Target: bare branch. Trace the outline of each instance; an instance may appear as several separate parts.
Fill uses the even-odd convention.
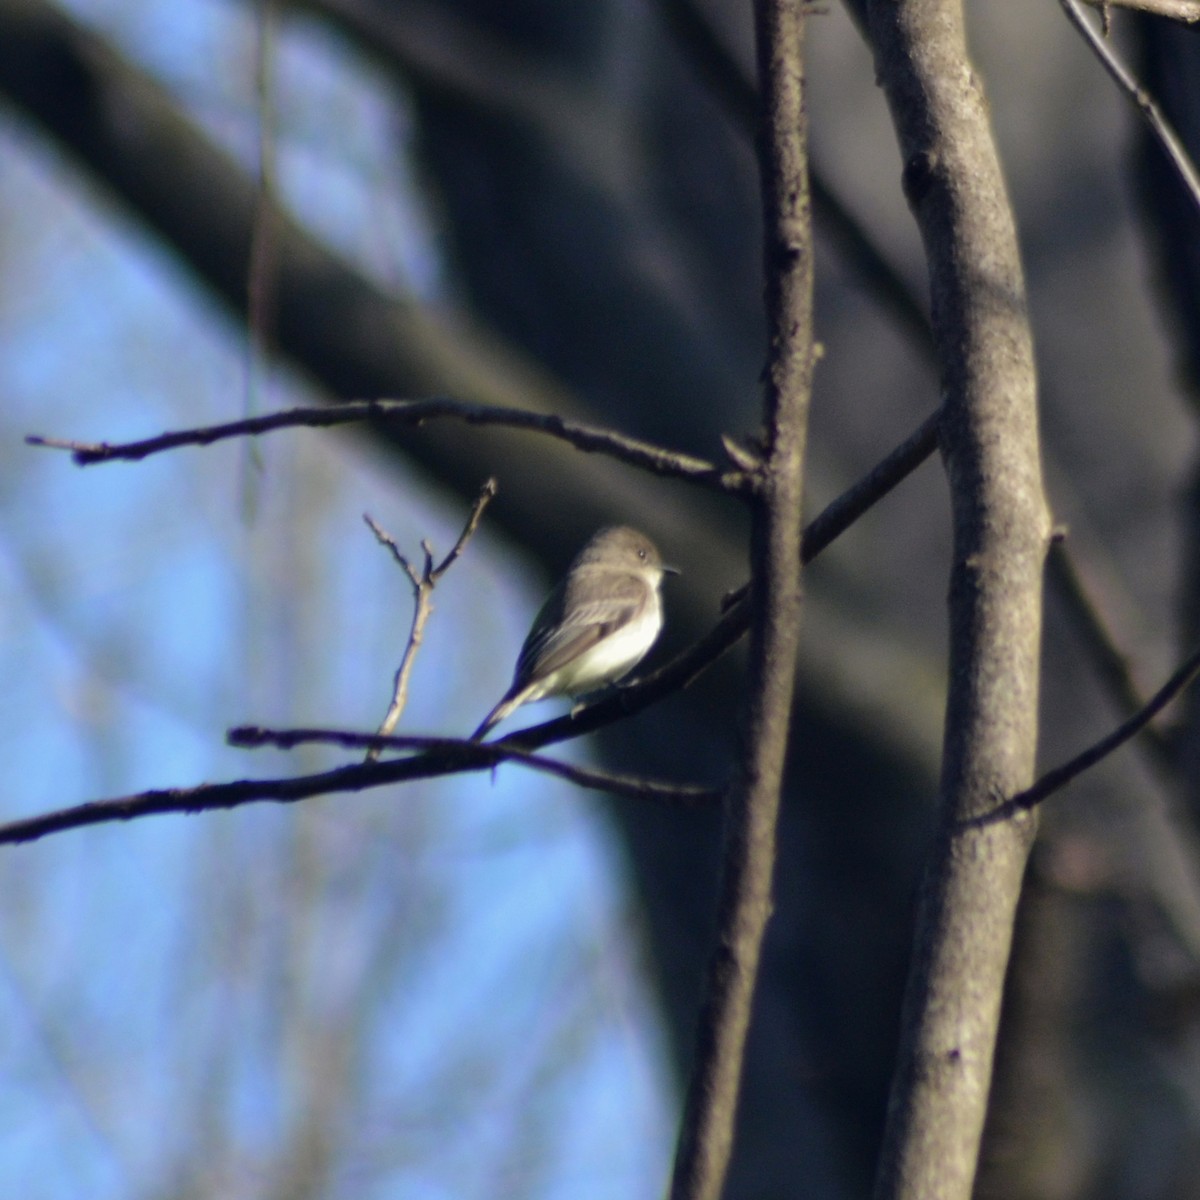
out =
[[[629,798],[691,803],[714,802],[724,794],[722,789],[689,784],[676,784],[593,768],[587,768],[532,753],[517,746],[498,741],[485,744],[497,752],[493,761],[481,764],[493,768],[503,762],[514,762],[564,779],[590,790],[599,790]],[[353,748],[367,748],[456,753],[463,745],[482,745],[456,739],[403,735],[371,735],[335,729],[305,728],[274,730],[252,726],[241,726],[230,730],[226,738],[232,745],[249,748],[271,745],[285,750],[303,744],[330,744]]]
[[[754,584],[745,602],[751,629],[744,751],[729,798],[715,943],[710,961],[672,1181],[671,1200],[717,1200],[722,1191],[731,1149],[746,1037],[766,926],[771,911],[778,811],[788,743],[801,612],[800,586],[804,463],[814,352],[812,337],[813,280],[803,52],[805,21],[804,0],[757,0],[754,7],[761,97],[759,156],[763,208],[768,344],[761,464],[753,514],[752,541]]]
[[[661,476],[695,483],[725,494],[743,494],[748,486],[742,472],[721,469],[693,456],[666,450],[646,442],[585,423],[519,409],[501,408],[436,397],[417,400],[384,399],[348,401],[329,407],[301,407],[225,423],[164,433],[155,437],[122,444],[89,443],[29,434],[25,440],[30,445],[70,451],[75,464],[84,466],[113,461],[137,461],[154,454],[186,446],[206,446],[230,438],[256,436],[283,428],[324,427],[369,420],[386,422],[389,427],[419,426],[430,420],[453,419],[472,425],[495,425],[539,433],[565,442],[582,451],[604,455]]]
[[[950,658],[938,827],[922,892],[902,1019],[901,1038],[875,1189],[876,1200],[969,1200],[975,1178],[1014,919],[1035,824],[1025,811],[985,825],[971,821],[1030,784],[1035,763],[1042,598],[1042,566],[1051,530],[1040,472],[1034,357],[1016,233],[979,76],[968,56],[962,0],[898,0],[866,6],[876,66],[897,130],[904,166],[903,185],[921,233],[928,265],[944,402],[939,434],[951,488],[955,546],[950,584]]]
[[[229,809],[256,802],[292,803],[318,796],[360,791],[403,782],[493,769],[499,763],[510,760],[566,778],[582,786],[633,798],[689,803],[711,802],[721,796],[721,789],[661,782],[578,767],[536,755],[504,741],[482,744],[452,738],[384,738],[384,746],[425,751],[415,757],[350,765],[311,775],[271,779],[247,779],[192,787],[152,790],[118,798],[95,801],[0,825],[0,844],[24,843],[71,829],[162,814],[190,814]],[[336,741],[340,744],[367,746],[379,740],[373,735],[324,730],[262,731],[249,726],[230,730],[229,739],[234,745],[254,745],[272,741],[280,745],[303,740]]]
[[[496,492],[496,481],[490,478],[484,484],[456,544],[440,565],[434,568],[432,551],[427,541],[422,543],[425,553],[425,564],[419,574],[400,550],[394,539],[366,513],[364,519],[379,541],[388,549],[407,575],[414,591],[414,612],[408,640],[399,666],[395,674],[392,700],[377,733],[377,737],[385,737],[393,732],[406,706],[410,676],[417,651],[423,641],[425,627],[432,612],[432,593],[438,581],[463,552],[478,526],[484,511]],[[384,747],[376,740],[367,750],[366,761],[376,761]]]
[[[1083,0],[1084,3],[1101,11],[1103,18],[1103,10],[1108,7],[1136,10],[1189,24],[1200,22],[1200,0]]]
[[[1028,788],[1012,797],[1007,807],[1018,809],[1031,809],[1067,785],[1084,772],[1110,755],[1139,733],[1146,729],[1151,721],[1192,683],[1200,672],[1200,649],[1196,649],[1142,708],[1110,733],[1067,762],[1047,772]]]
[[[488,505],[497,493],[497,481],[490,477],[484,484],[473,506],[468,519],[454,546],[441,563],[429,570],[428,575],[435,582],[442,577],[464,552],[470,540],[476,532]]]
[[[1111,43],[1096,30],[1085,17],[1080,0],[1060,0],[1060,4],[1066,14],[1085,39],[1110,76],[1138,109],[1155,137],[1170,160],[1196,207],[1200,211],[1200,175],[1185,146],[1148,92],[1144,90],[1120,59]]]
[[[927,459],[937,447],[941,409],[933,413],[906,439],[857,482],[827,505],[804,530],[801,545],[802,562],[806,565]],[[735,590],[725,598],[722,607],[726,611],[747,596],[749,584]]]
[[[363,519],[381,545],[388,549],[397,565],[405,572],[414,589],[419,587],[421,580],[421,576],[412,565],[409,559],[403,554],[393,536],[375,521],[368,513],[363,513]]]

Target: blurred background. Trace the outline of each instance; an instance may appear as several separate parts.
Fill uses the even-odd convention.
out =
[[[745,573],[744,518],[733,504],[532,438],[456,426],[300,431],[85,470],[22,441],[30,433],[114,442],[302,403],[439,394],[576,415],[718,460],[721,435],[754,432],[763,349],[757,182],[745,121],[750,5],[725,1],[278,0],[0,0],[0,821],[151,787],[308,771],[346,760],[330,750],[233,752],[222,741],[231,724],[377,726],[412,617],[409,584],[360,520],[369,511],[415,557],[422,537],[449,549],[484,478],[501,489],[468,553],[441,582],[400,732],[465,734],[500,695],[546,583],[599,524],[629,520],[650,532],[685,575],[667,586],[668,629],[653,664],[703,631]],[[27,1197],[656,1197],[666,1182],[713,915],[721,814],[602,800],[512,768],[389,791],[72,831],[0,855],[0,1176]],[[949,535],[943,474],[931,461],[811,568],[779,879],[728,1196],[861,1196],[871,1178],[891,1065],[912,912],[935,797],[943,686]],[[1018,0],[970,9],[970,39],[990,98],[1025,253],[1041,376],[1047,489],[1079,571],[1147,693],[1199,635],[1193,434],[1200,258],[1195,215],[1057,5]],[[1126,750],[1048,805],[1021,916],[979,1194],[1008,1197],[1200,1197],[1200,889],[1194,850],[1198,737],[1186,711],[1167,755]],[[810,449],[810,513],[851,484],[935,408],[939,389],[920,318],[926,290],[919,242],[899,189],[900,163],[869,55],[847,10],[835,5],[810,20],[811,149],[824,188],[817,220],[819,366]],[[569,752],[663,777],[720,783],[736,750],[741,671],[735,654],[691,690]],[[1054,766],[1121,717],[1053,588],[1045,626],[1043,765]],[[1197,32],[1114,13],[1116,43],[1193,138],[1200,118]],[[854,220],[893,268],[890,286],[865,269]]]

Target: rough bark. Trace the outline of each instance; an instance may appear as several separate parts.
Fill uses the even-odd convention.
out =
[[[950,665],[938,831],[925,881],[902,1021],[901,1044],[875,1194],[878,1200],[968,1200],[974,1182],[1014,919],[1035,822],[1028,814],[993,820],[995,806],[1031,782],[1036,751],[1043,564],[1050,525],[1041,483],[1032,343],[1014,224],[980,83],[967,56],[962,7],[956,0],[880,0],[868,6],[869,33],[903,153],[905,190],[920,229],[929,269],[933,320],[944,394],[942,445],[951,491],[954,537],[950,592]]]

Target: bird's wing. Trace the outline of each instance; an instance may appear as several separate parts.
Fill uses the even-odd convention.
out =
[[[627,582],[621,580],[602,600],[568,604],[572,615],[569,626],[563,626],[562,619],[565,608],[565,594],[558,589],[547,599],[519,655],[514,681],[514,689],[535,678],[543,678],[572,661],[614,631],[635,618],[646,598],[646,585],[634,575]]]

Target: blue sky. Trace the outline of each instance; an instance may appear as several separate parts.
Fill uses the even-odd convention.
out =
[[[83,830],[1,852],[0,940],[0,1175],[30,1198],[264,1194],[284,1163],[322,1179],[321,1196],[648,1198],[662,1191],[674,1128],[660,1036],[637,970],[641,938],[596,801],[562,785],[507,768],[495,779],[441,780],[401,791]],[[373,727],[383,713],[411,614],[408,584],[360,520],[368,510],[414,555],[423,536],[448,549],[464,509],[372,457],[344,433],[285,432],[262,442],[257,464],[237,445],[182,451],[140,464],[76,469],[65,456],[23,446],[25,433],[113,440],[239,416],[248,401],[263,410],[312,400],[286,372],[248,361],[244,334],[32,127],[0,109],[0,679],[1,819],[146,788],[318,767],[337,758],[327,751],[237,753],[222,745],[225,728],[243,721]],[[432,297],[442,287],[434,231],[412,194],[403,152],[404,104],[342,46],[288,25],[276,60],[280,176],[288,204],[336,247],[390,286]],[[520,587],[519,565],[485,532],[442,584],[402,730],[469,731],[503,689],[541,587]],[[252,33],[245,5],[206,0],[75,2],[70,6],[173,87],[204,126],[252,162],[255,143]]]

